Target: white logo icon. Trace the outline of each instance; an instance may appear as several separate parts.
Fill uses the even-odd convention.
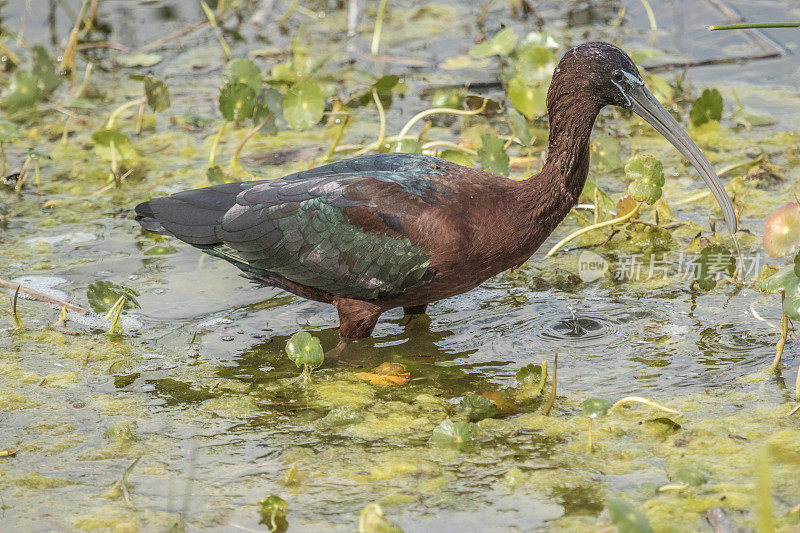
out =
[[[602,256],[590,251],[583,251],[579,257],[578,266],[578,274],[581,280],[587,283],[594,281],[602,277],[608,270],[609,266],[607,262]]]

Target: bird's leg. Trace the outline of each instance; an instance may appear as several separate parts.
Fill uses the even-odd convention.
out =
[[[334,298],[332,302],[338,311],[340,322],[340,334],[343,339],[356,339],[370,336],[380,316],[385,309],[378,305],[367,301],[343,298]]]
[[[407,306],[403,308],[405,316],[406,315],[426,314],[427,304],[421,304],[423,305]]]

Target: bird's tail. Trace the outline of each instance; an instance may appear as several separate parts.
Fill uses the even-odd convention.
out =
[[[215,235],[215,230],[225,213],[236,204],[236,196],[254,182],[247,183],[228,183],[200,189],[186,191],[164,197],[158,197],[137,205],[135,209],[135,218],[145,230],[155,234],[171,235],[189,244],[202,247],[218,244],[221,240]]]

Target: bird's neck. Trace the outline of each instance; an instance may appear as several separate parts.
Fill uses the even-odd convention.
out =
[[[549,233],[559,224],[577,202],[585,183],[589,167],[590,137],[594,122],[601,107],[582,83],[570,83],[559,79],[558,71],[554,76],[548,95],[548,111],[550,130],[548,155],[542,171],[521,183],[520,198],[533,219],[529,222]]]

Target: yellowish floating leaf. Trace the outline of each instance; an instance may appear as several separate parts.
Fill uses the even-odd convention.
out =
[[[405,368],[402,364],[385,362],[368,372],[361,372],[353,374],[358,378],[369,382],[374,385],[402,386],[409,382],[410,373]]]

